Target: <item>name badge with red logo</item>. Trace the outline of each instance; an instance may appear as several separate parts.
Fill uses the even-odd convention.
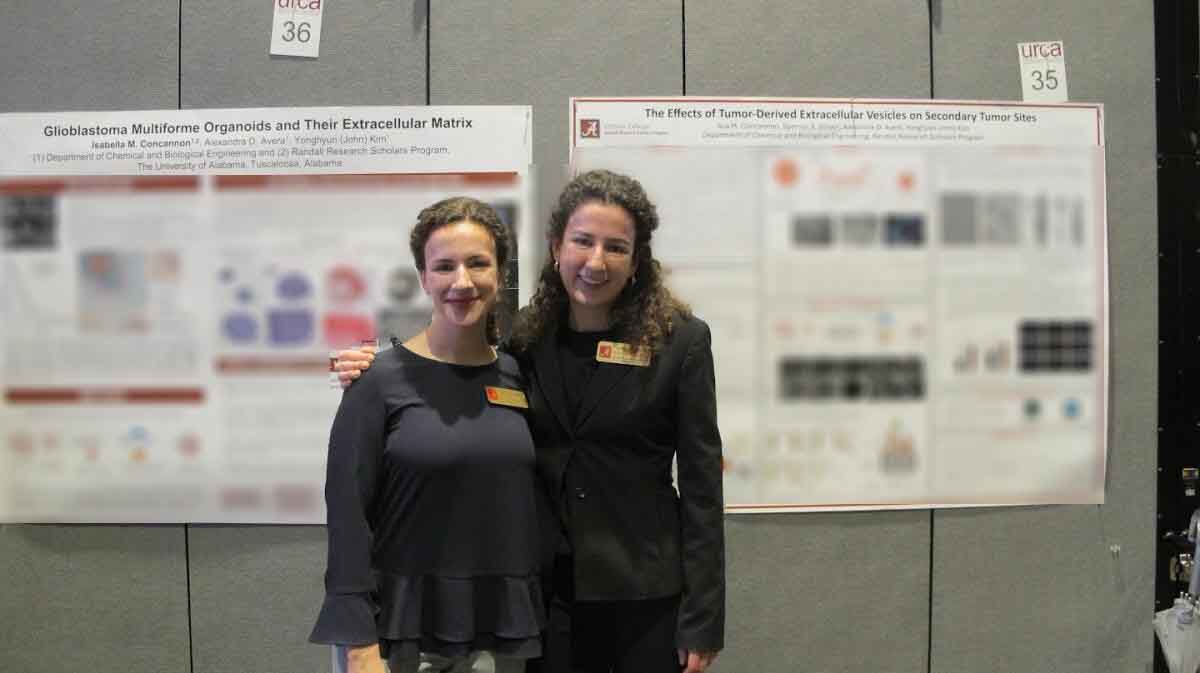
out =
[[[637,348],[626,343],[606,341],[600,341],[597,346],[596,360],[603,363],[627,365],[628,366],[648,367],[651,359],[651,352],[649,348]]]
[[[491,404],[527,409],[529,407],[525,394],[519,390],[490,386],[485,386],[485,393],[488,400]]]

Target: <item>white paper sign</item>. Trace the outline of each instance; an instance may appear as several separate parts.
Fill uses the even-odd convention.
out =
[[[272,0],[274,11],[270,52],[274,55],[295,56],[315,58],[319,56],[320,35],[324,2],[320,0]]]
[[[1068,93],[1064,48],[1062,41],[1018,43],[1018,54],[1022,85],[1023,100],[1043,102],[1065,102],[1069,100]]]

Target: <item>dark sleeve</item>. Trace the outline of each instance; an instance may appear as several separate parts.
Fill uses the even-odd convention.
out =
[[[723,648],[725,607],[724,516],[722,473],[722,445],[717,423],[714,364],[711,349],[711,334],[707,324],[694,318],[700,332],[690,345],[683,365],[678,391],[678,437],[676,451],[680,497],[684,587],[678,621],[678,647],[697,651],[715,651]]]
[[[373,538],[369,514],[374,500],[385,436],[386,412],[384,401],[377,384],[378,376],[365,376],[345,392],[333,423],[330,435],[325,492],[327,511],[328,561],[325,576],[325,597],[315,625],[309,638],[311,642],[344,645],[363,645],[379,642],[375,619],[379,609],[374,596],[376,585],[371,558]]]

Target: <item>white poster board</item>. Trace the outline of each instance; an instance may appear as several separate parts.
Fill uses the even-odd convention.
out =
[[[668,282],[713,328],[720,424],[725,447],[725,498],[731,513],[1104,502],[1107,412],[1108,314],[1102,106],[1096,105],[1036,105],[966,101],[701,99],[576,99],[570,105],[573,171],[606,168],[634,175],[645,185],[663,220],[652,245],[669,274]]]
[[[445,196],[467,194],[492,203],[521,237],[531,232],[529,107],[374,107],[69,113],[0,115],[0,223],[3,227],[0,297],[0,521],[324,523],[323,483],[328,431],[341,394],[327,385],[328,350],[351,346],[366,338],[408,337],[422,329],[430,314],[408,251],[408,232],[420,209]]]

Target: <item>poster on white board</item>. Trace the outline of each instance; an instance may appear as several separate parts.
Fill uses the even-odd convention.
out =
[[[572,171],[606,168],[638,177],[658,207],[662,222],[653,249],[668,272],[668,283],[713,329],[727,511],[743,513],[1104,502],[1107,419],[1108,312],[1103,110],[1099,105],[962,101],[703,98],[575,99],[570,104]]]
[[[529,107],[284,108],[0,115],[0,269],[0,428],[0,522],[123,522],[324,523],[324,468],[329,428],[341,394],[328,384],[328,353],[369,339],[406,338],[423,328],[432,309],[421,290],[408,246],[408,232],[420,209],[441,198],[465,193],[491,203],[523,243],[531,230]]]

